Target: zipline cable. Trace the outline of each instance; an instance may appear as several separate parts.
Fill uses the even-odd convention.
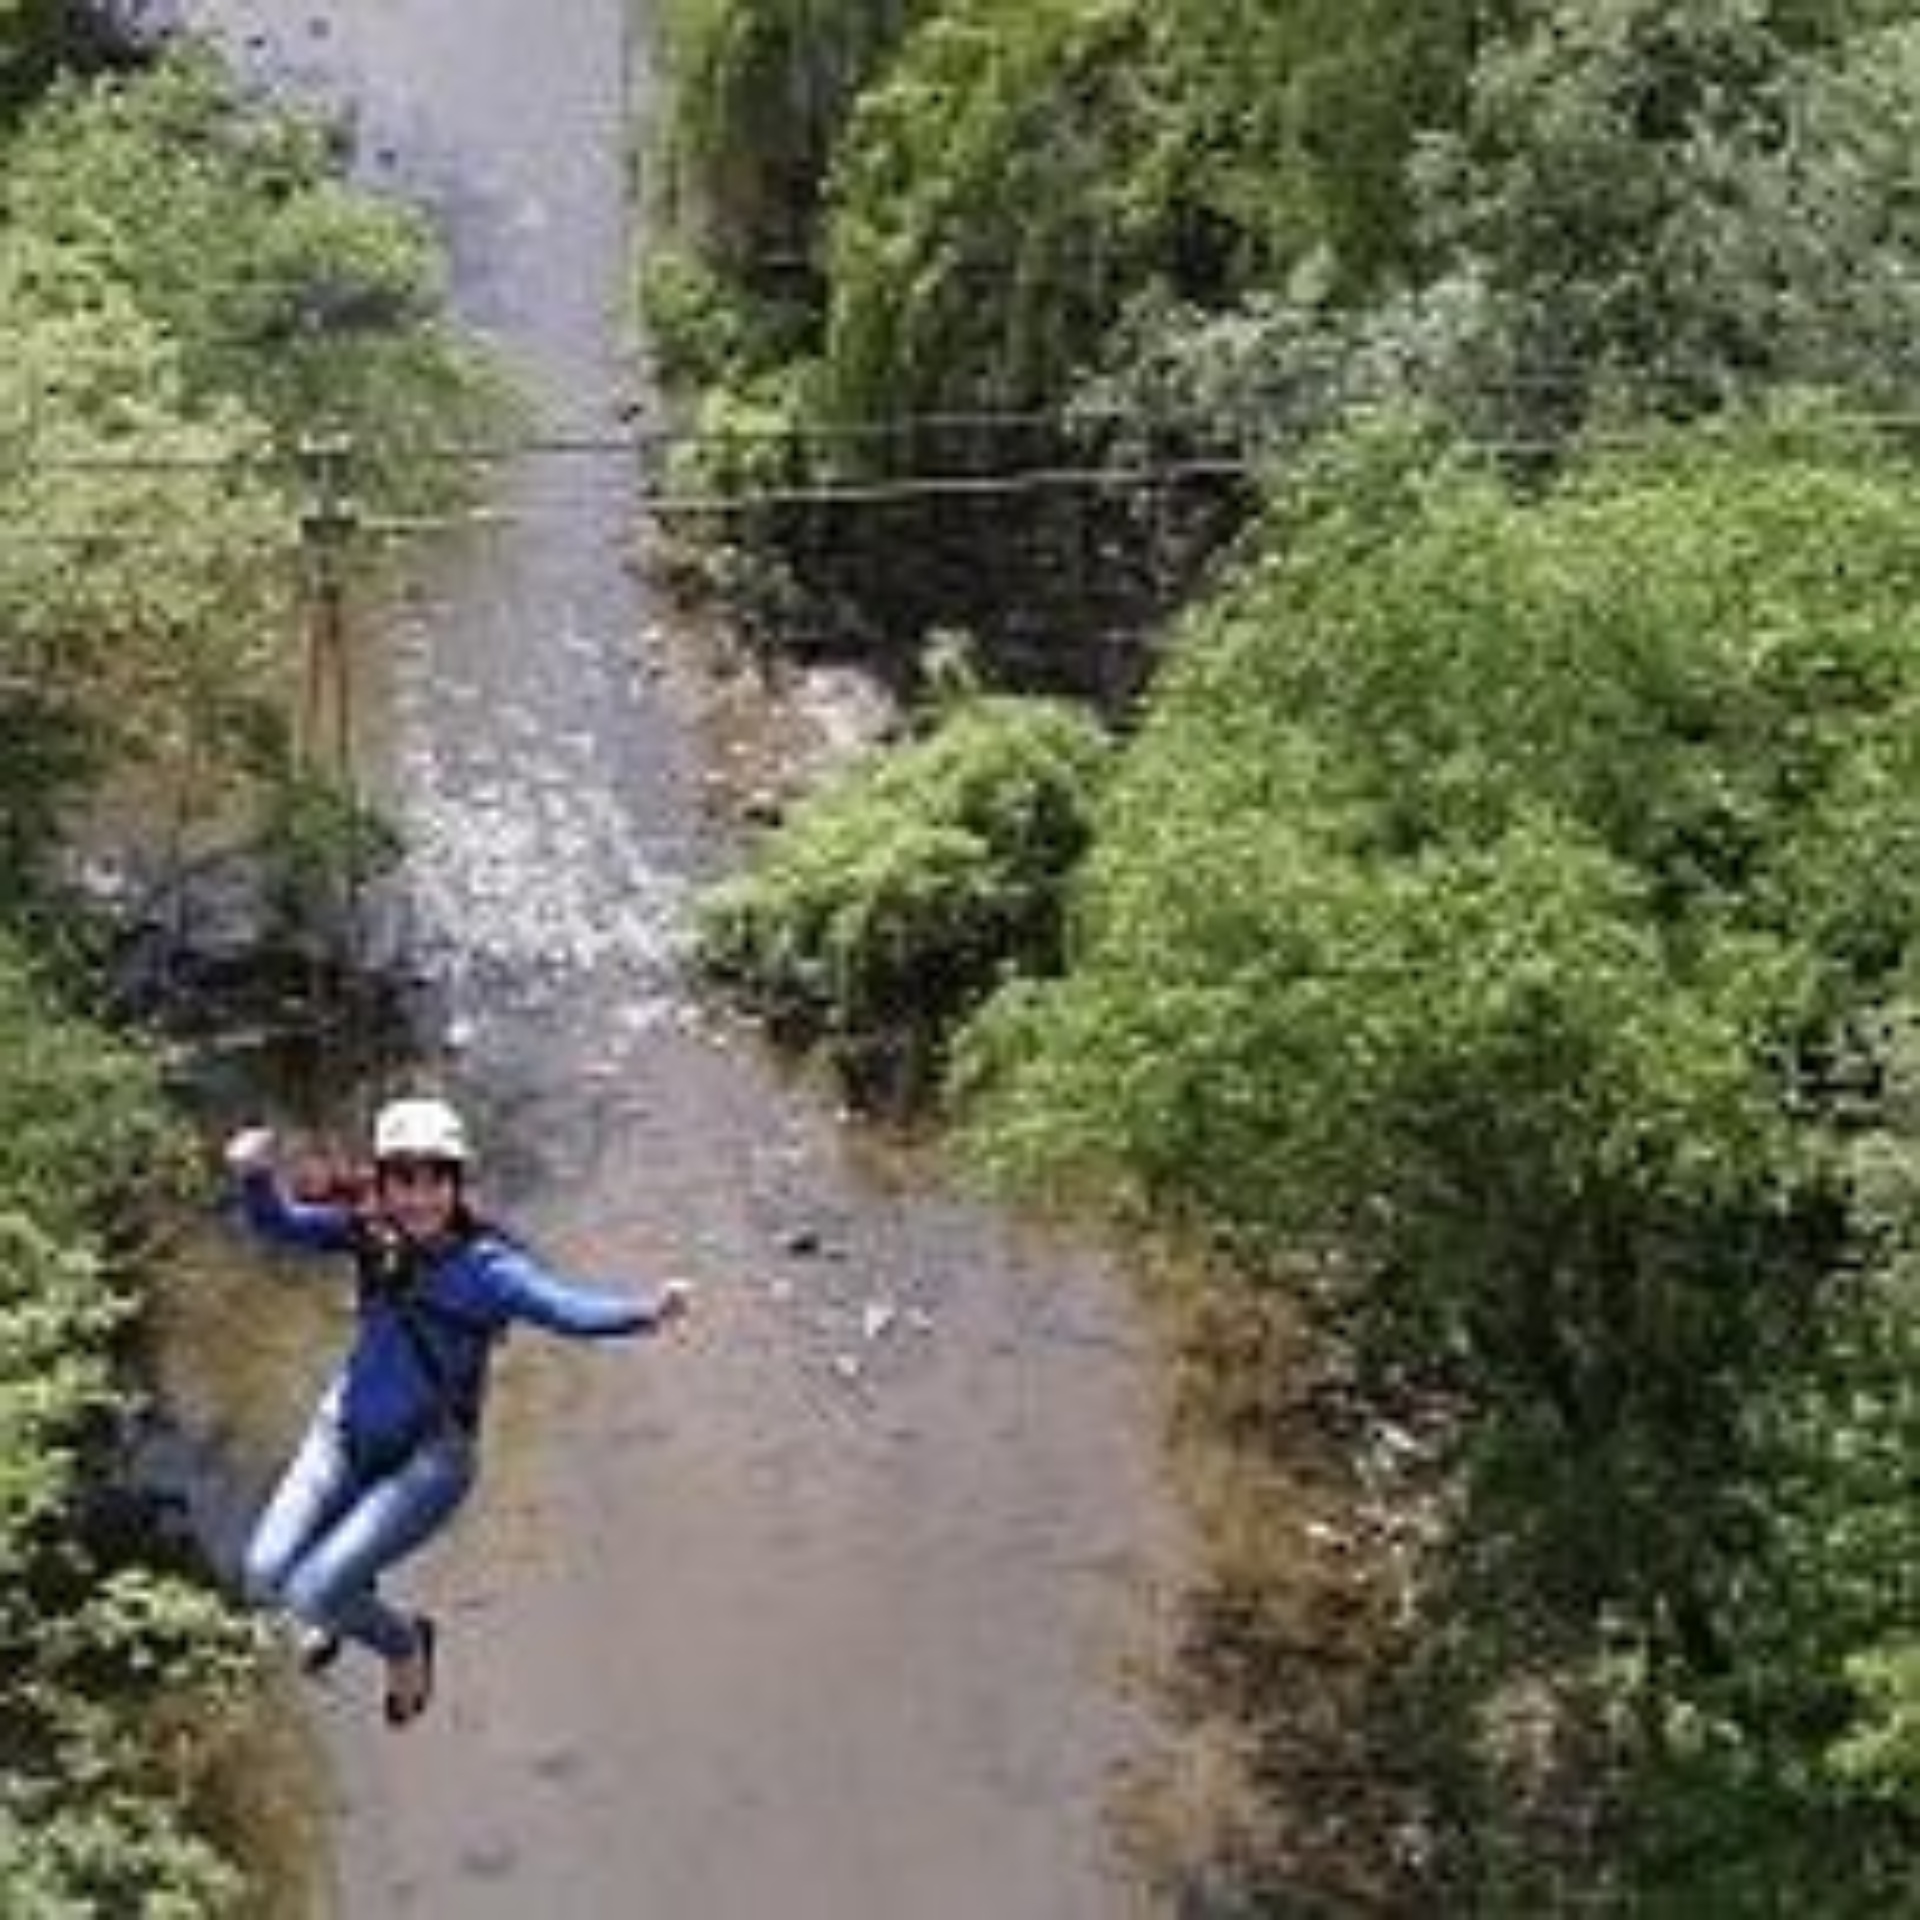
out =
[[[654,472],[681,453],[785,446],[799,453],[890,443],[910,447],[957,434],[986,435],[1042,435],[1065,444],[1104,422],[1149,439],[1195,434],[1205,423],[1120,413],[1077,413],[1070,421],[1055,413],[1013,411],[916,415],[843,423],[624,433],[552,431],[489,439],[354,442],[354,463],[501,466],[541,458],[622,461]],[[915,468],[861,478],[746,486],[690,496],[670,481],[645,481],[636,492],[639,506],[658,512],[748,509],[758,502],[855,504],[957,489],[987,492],[1045,486],[1149,484],[1186,473],[1249,473],[1269,468],[1326,418],[1318,409],[1301,409],[1247,419],[1246,432],[1209,451],[1130,458],[1121,463],[1090,461],[956,470]],[[0,441],[0,478],[58,474],[300,472],[301,449],[261,448],[221,455],[157,451],[42,452],[25,443]],[[1532,457],[1578,448],[1625,450],[1664,443],[1682,423],[1653,422],[1616,427],[1592,426],[1567,434],[1458,430],[1463,443],[1495,456]],[[1825,416],[1836,428],[1907,435],[1920,429],[1920,409],[1862,408]]]
[[[848,508],[1017,497],[1048,493],[1152,492],[1185,481],[1249,479],[1266,468],[1265,462],[1233,457],[1201,457],[1113,466],[1049,466],[976,474],[927,474],[866,481],[826,482],[697,492],[640,486],[624,499],[637,516],[659,520],[742,517],[768,511]],[[482,508],[446,514],[367,516],[355,528],[364,535],[397,536],[455,528],[518,525],[549,517],[538,510]],[[122,551],[130,543],[121,531],[106,526],[67,533],[0,535],[0,553]],[[89,471],[123,471],[107,459]]]

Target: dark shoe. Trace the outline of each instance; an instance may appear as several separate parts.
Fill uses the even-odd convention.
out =
[[[295,1643],[299,1670],[305,1675],[316,1678],[328,1672],[339,1658],[344,1646],[340,1635],[327,1629],[309,1627],[301,1630]]]
[[[402,1727],[419,1718],[430,1704],[434,1688],[437,1631],[434,1623],[427,1615],[416,1615],[413,1624],[417,1646],[411,1664],[416,1683],[407,1687],[396,1687],[391,1664],[385,1704],[385,1716],[389,1726]]]

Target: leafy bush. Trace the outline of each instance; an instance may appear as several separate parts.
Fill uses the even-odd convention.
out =
[[[0,1652],[10,1679],[0,1719],[0,1903],[8,1912],[207,1914],[231,1909],[239,1892],[235,1872],[191,1825],[192,1798],[218,1741],[219,1713],[251,1673],[251,1634],[202,1584],[130,1558],[124,1538],[111,1545],[96,1522],[118,1464],[109,1443],[128,1402],[116,1360],[138,1299],[100,1252],[109,1203],[159,1176],[173,1143],[146,1062],[61,1012],[12,945],[0,943],[0,1470]]]
[[[793,0],[689,0],[669,26],[676,79],[676,150],[701,216],[688,222],[695,242],[729,278],[784,287],[814,297],[825,338],[820,406],[831,419],[1054,403],[1099,356],[1107,328],[1138,298],[1162,288],[1209,307],[1275,282],[1318,253],[1343,291],[1375,285],[1408,258],[1413,214],[1404,164],[1420,129],[1457,119],[1482,10],[1451,4],[1411,10],[1372,2],[1330,12],[1310,0],[1228,7],[1206,0],[1147,7],[1130,0],[850,0],[795,9]]]
[[[697,497],[740,497],[747,502],[807,483],[801,443],[801,373],[790,367],[733,384],[712,386],[701,399],[696,434],[677,449],[670,476],[676,492]],[[762,498],[756,512],[769,513],[778,510]]]
[[[807,268],[829,164],[851,106],[916,18],[932,11],[936,0],[673,0],[664,20],[673,88],[672,153],[687,197],[696,211],[692,223],[716,261],[749,285],[788,281]]]
[[[1062,0],[1017,6],[986,0],[946,9],[918,31],[884,83],[864,98],[838,161],[828,256],[830,290],[822,402],[831,417],[860,421],[892,414],[1031,407],[1059,390],[1141,270],[1159,210],[1149,197],[1134,195],[1120,153],[1149,136],[1130,77],[1145,48],[1142,21],[1133,9]]]
[[[319,429],[350,435],[369,449],[371,478],[401,491],[445,484],[444,463],[409,461],[420,443],[441,443],[485,422],[505,400],[499,377],[445,322],[443,257],[419,213],[342,185],[333,137],[318,123],[249,105],[211,55],[181,52],[143,73],[62,87],[37,109],[8,150],[0,198],[6,224],[74,257],[120,288],[167,337],[189,397],[239,399],[288,448]]]
[[[7,148],[0,195],[0,504],[11,533],[0,551],[0,730],[27,746],[0,778],[0,840],[12,871],[29,880],[56,810],[98,775],[140,758],[163,768],[184,809],[209,806],[250,774],[258,703],[280,697],[275,656],[296,634],[298,510],[292,444],[319,423],[362,436],[357,484],[419,495],[448,463],[412,461],[409,448],[456,433],[496,403],[496,387],[443,323],[441,261],[417,217],[346,190],[324,131],[244,103],[209,57],[181,55],[143,73],[61,85],[29,115]]]
[[[175,345],[124,285],[89,258],[14,223],[0,224],[0,337],[0,509],[11,532],[0,555],[0,707],[37,719],[43,737],[59,720],[107,757],[201,760],[270,657],[273,628],[287,625],[286,587],[296,537],[293,509],[266,473],[267,440],[257,420],[223,395],[191,395]]]
[[[1915,263],[1920,237],[1908,199],[1906,158],[1920,123],[1920,39],[1905,8],[1748,5],[1742,0],[1571,0],[1521,12],[1510,33],[1482,51],[1463,111],[1420,143],[1409,176],[1427,270],[1411,294],[1382,301],[1360,329],[1373,362],[1397,365],[1415,391],[1452,400],[1475,427],[1532,442],[1561,437],[1594,415],[1685,417],[1789,385],[1815,386],[1877,405],[1904,404],[1914,389]]]
[[[1409,10],[1374,0],[1331,10],[1315,0],[1166,0],[833,0],[687,0],[670,26],[681,96],[676,154],[688,177],[681,237],[727,290],[711,333],[688,355],[689,279],[670,269],[660,290],[676,362],[737,400],[778,377],[756,361],[749,381],[732,362],[739,323],[785,361],[802,479],[1000,475],[1088,463],[1057,417],[1096,375],[1108,400],[1130,406],[1147,389],[1128,364],[1139,312],[1168,306],[1205,316],[1287,285],[1310,267],[1330,301],[1359,300],[1407,264],[1413,237],[1405,162],[1421,128],[1455,119],[1487,10],[1453,0]],[[751,469],[733,467],[749,512],[705,527],[777,561],[710,572],[715,583],[780,581],[784,605],[816,609],[801,629],[904,655],[927,629],[967,625],[1005,678],[1033,691],[1129,692],[1171,597],[1241,517],[1237,490],[1190,476],[1162,487],[838,497],[811,511],[751,512]],[[1102,455],[1191,450],[1149,416],[1130,434],[1098,436]]]
[[[1099,1189],[1227,1243],[1256,1272],[1308,1268],[1334,1281],[1385,1364],[1446,1385],[1474,1408],[1458,1569],[1496,1673],[1543,1646],[1621,1667],[1653,1722],[1743,1659],[1737,1629],[1757,1538],[1783,1522],[1783,1489],[1760,1409],[1844,1365],[1856,1228],[1834,1127],[1858,1122],[1858,1039],[1907,988],[1920,953],[1920,654],[1914,630],[1920,486],[1855,446],[1786,433],[1698,440],[1596,466],[1533,505],[1469,466],[1432,464],[1386,433],[1346,446],[1219,599],[1199,613],[1106,800],[1076,895],[1068,971],[1003,993],[964,1036],[960,1075],[980,1099],[980,1144],[1001,1167]],[[1788,1778],[1776,1719],[1729,1710],[1753,1777]],[[1906,1559],[1880,1553],[1857,1571],[1882,1622],[1896,1604]],[[1799,1673],[1801,1696],[1842,1679],[1831,1648]]]
[[[40,95],[61,70],[111,55],[114,37],[98,10],[81,0],[0,0],[0,128],[4,128],[14,115]]]
[[[351,941],[352,904],[376,878],[392,869],[400,854],[399,840],[388,822],[355,793],[296,764],[284,769],[267,793],[257,848],[268,869],[263,947],[310,955],[332,953]]]
[[[706,387],[779,366],[798,346],[794,309],[784,310],[756,298],[693,251],[662,249],[646,262],[641,287],[641,304],[648,350],[659,372],[672,384]]]
[[[1106,758],[1104,739],[1090,720],[1052,703],[979,697],[964,704],[922,742],[858,770],[803,805],[748,874],[719,888],[702,905],[698,948],[705,967],[786,1029],[829,1040],[839,1062],[858,1075],[860,1059],[888,1047],[919,1060],[939,1046],[951,1022],[1007,972],[1055,964],[1063,881],[1085,846],[1090,803]]]

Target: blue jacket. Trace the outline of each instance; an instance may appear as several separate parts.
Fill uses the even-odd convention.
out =
[[[621,1337],[649,1331],[659,1322],[659,1302],[653,1297],[622,1297],[566,1284],[498,1234],[484,1228],[423,1261],[402,1300],[382,1288],[361,1283],[356,1337],[336,1386],[340,1416],[351,1449],[372,1464],[392,1463],[449,1425],[478,1430],[492,1348],[516,1321],[577,1338]],[[366,1244],[366,1225],[353,1209],[338,1204],[303,1204],[288,1197],[270,1169],[246,1175],[239,1185],[246,1219],[259,1234],[278,1245],[308,1252],[356,1256]]]

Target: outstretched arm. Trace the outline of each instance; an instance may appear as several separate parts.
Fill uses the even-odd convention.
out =
[[[249,1128],[234,1136],[226,1148],[225,1158],[229,1171],[235,1176],[245,1218],[254,1231],[272,1243],[297,1250],[330,1253],[348,1251],[351,1244],[352,1217],[348,1209],[337,1205],[315,1205],[294,1201],[283,1188],[274,1167],[274,1138],[265,1128]]]
[[[692,1292],[685,1281],[672,1280],[653,1290],[620,1294],[584,1287],[557,1278],[516,1247],[500,1246],[488,1250],[487,1275],[509,1316],[563,1335],[581,1338],[613,1338],[648,1333],[664,1327],[687,1310]]]

